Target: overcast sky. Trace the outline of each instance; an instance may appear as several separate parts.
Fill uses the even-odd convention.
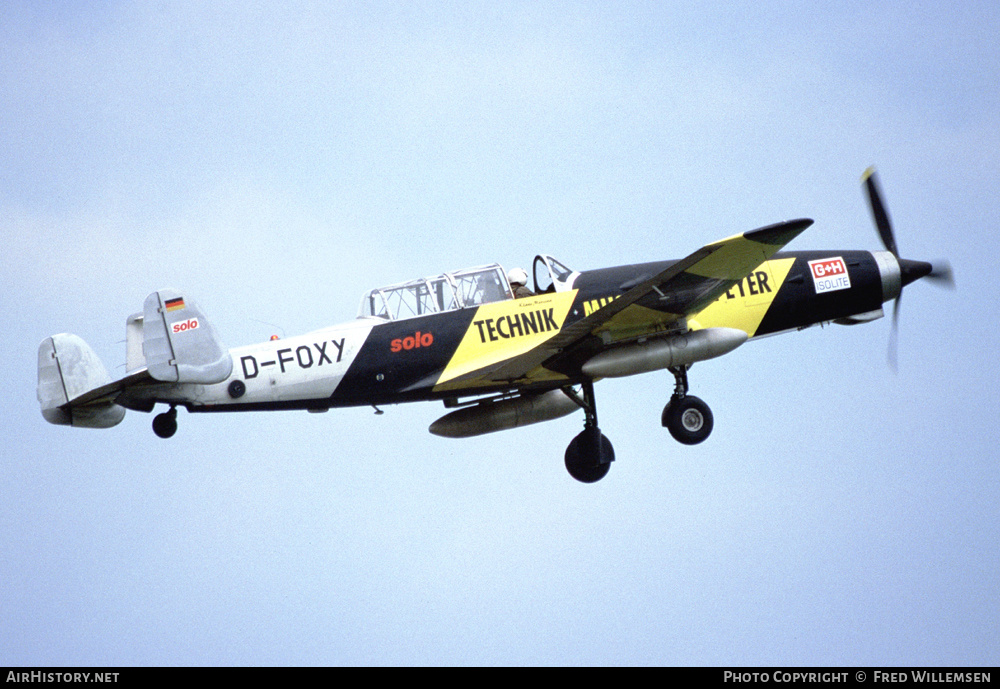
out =
[[[5,325],[0,370],[0,665],[349,664],[998,665],[1000,621],[997,278],[1000,163],[1000,6],[985,2],[456,3],[30,2],[0,3],[0,317]],[[180,431],[168,442],[153,436],[150,415],[132,412],[112,430],[73,429],[45,424],[35,399],[37,345],[49,334],[72,331],[91,343],[114,377],[124,374],[124,322],[153,290],[172,286],[197,300],[229,347],[352,320],[363,292],[376,286],[489,262],[528,268],[535,253],[549,253],[576,270],[679,257],[721,237],[793,217],[817,220],[789,249],[881,249],[862,194],[859,175],[875,163],[904,257],[952,261],[957,290],[917,282],[906,290],[900,321],[898,375],[885,364],[891,319],[856,327],[827,326],[755,342],[691,370],[691,386],[715,411],[715,433],[699,447],[680,446],[658,423],[674,382],[666,371],[597,385],[602,430],[614,443],[618,461],[600,484],[580,485],[565,472],[562,452],[582,426],[582,415],[483,437],[455,441],[429,435],[426,427],[446,410],[436,403],[312,414],[179,415]]]

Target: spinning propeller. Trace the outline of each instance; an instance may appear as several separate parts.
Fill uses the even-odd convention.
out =
[[[927,262],[904,259],[900,258],[890,219],[883,203],[881,193],[873,167],[869,167],[862,177],[867,193],[871,210],[878,232],[883,244],[896,260],[899,266],[901,282],[899,292],[894,301],[892,325],[888,355],[889,363],[893,371],[897,370],[898,319],[903,287],[921,278],[928,278],[947,288],[954,288],[954,280],[951,268],[947,261],[938,261],[936,265]]]

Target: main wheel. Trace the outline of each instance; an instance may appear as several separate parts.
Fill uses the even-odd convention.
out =
[[[712,412],[706,403],[699,398],[692,396],[676,397],[675,395],[665,407],[661,417],[662,425],[667,428],[675,439],[683,444],[694,445],[704,441],[711,433],[714,423]]]
[[[606,476],[614,459],[614,451],[611,442],[602,434],[598,428],[587,428],[573,439],[567,448],[565,455],[565,465],[571,476],[577,480],[586,483],[592,483],[600,480]]]
[[[176,420],[177,414],[176,408],[169,411],[158,415],[153,420],[152,427],[154,432],[158,437],[166,439],[171,437],[176,433],[178,425]]]

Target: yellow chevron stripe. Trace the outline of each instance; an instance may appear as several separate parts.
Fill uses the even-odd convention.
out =
[[[706,308],[688,320],[690,326],[694,320],[701,328],[716,327],[738,328],[753,337],[795,261],[792,257],[767,261],[762,264]]]
[[[441,385],[481,370],[493,368],[499,364],[531,350],[558,334],[564,323],[577,294],[577,290],[485,304],[479,307],[470,326],[437,383]]]

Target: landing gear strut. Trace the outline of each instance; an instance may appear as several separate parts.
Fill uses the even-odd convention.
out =
[[[706,403],[697,397],[688,395],[687,366],[670,367],[670,370],[675,375],[675,389],[670,400],[663,410],[661,417],[661,422],[676,440],[684,444],[693,445],[704,441],[711,433],[714,423],[712,412]]]
[[[614,451],[611,443],[601,432],[598,426],[593,382],[584,382],[583,387],[583,400],[569,388],[564,390],[585,412],[585,429],[570,442],[565,454],[565,465],[571,476],[581,482],[592,483],[600,480],[607,474],[614,459]]]
[[[154,432],[158,437],[166,439],[171,437],[177,432],[177,411],[175,406],[171,406],[170,411],[157,415],[153,420],[152,427]]]

